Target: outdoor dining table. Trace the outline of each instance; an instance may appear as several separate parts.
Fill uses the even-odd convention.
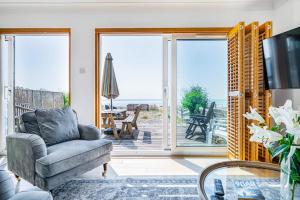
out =
[[[119,116],[123,119],[127,118],[126,117],[126,109],[116,109],[110,110],[112,109],[105,109],[107,110],[102,110],[101,114],[102,122],[102,127],[105,128],[111,128],[113,132],[115,139],[118,139],[119,137],[117,133],[117,131],[115,121],[115,117]]]

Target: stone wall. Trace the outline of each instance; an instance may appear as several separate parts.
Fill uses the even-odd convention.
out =
[[[16,105],[23,104],[28,104],[32,109],[43,108],[47,109],[52,108],[62,108],[64,105],[64,94],[61,92],[55,92],[40,90],[34,90],[21,88],[17,87],[16,89],[15,87],[15,103]]]

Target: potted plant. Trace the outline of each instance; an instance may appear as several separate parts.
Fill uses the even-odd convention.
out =
[[[247,126],[250,130],[251,136],[250,141],[262,143],[269,151],[273,158],[279,155],[279,160],[281,168],[280,185],[281,183],[281,199],[288,200],[300,199],[300,116],[298,111],[293,110],[291,100],[287,100],[285,104],[277,108],[272,106],[269,109],[269,115],[273,118],[274,124],[273,126],[268,126],[265,121],[263,117],[257,113],[256,109],[250,108],[250,112],[248,112],[243,116],[250,120],[254,120],[251,126]]]

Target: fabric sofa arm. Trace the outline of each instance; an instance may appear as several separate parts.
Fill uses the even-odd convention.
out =
[[[47,155],[47,150],[46,145],[43,139],[39,136],[34,134],[20,133],[14,133],[6,137],[7,147],[7,157],[8,169],[19,176],[34,184],[35,176],[35,164],[36,160]]]
[[[100,137],[101,133],[100,133],[99,129],[92,125],[86,125],[78,124],[79,134],[80,132],[80,138],[84,140],[96,140],[100,139]]]

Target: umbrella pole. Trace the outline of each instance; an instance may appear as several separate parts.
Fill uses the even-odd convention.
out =
[[[112,104],[113,106],[112,101],[112,99],[110,99],[111,101],[111,105],[110,106],[112,112],[113,109]]]

